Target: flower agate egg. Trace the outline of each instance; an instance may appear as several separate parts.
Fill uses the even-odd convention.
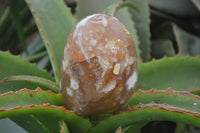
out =
[[[64,104],[67,109],[76,111],[79,114],[89,114],[106,113],[110,113],[118,111],[124,107],[127,103],[131,97],[137,82],[137,63],[135,47],[133,41],[129,32],[123,24],[116,18],[112,16],[103,14],[94,14],[83,19],[73,28],[68,37],[64,52],[64,57],[62,61],[61,76],[61,85]]]

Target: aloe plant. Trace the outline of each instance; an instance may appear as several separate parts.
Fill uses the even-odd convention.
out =
[[[173,132],[198,132],[200,128],[200,57],[198,56],[200,52],[200,41],[199,28],[200,24],[198,22],[200,14],[199,8],[200,3],[194,0],[173,1],[143,0],[138,1],[134,0],[122,1],[116,0],[104,1],[92,0],[77,0],[77,10],[73,15],[70,10],[62,0],[26,0],[26,5],[22,3],[23,12],[10,0],[8,0],[8,6],[13,7],[6,9],[0,20],[0,60],[0,118],[2,122],[0,125],[0,131],[7,132],[34,132],[44,133],[48,132],[57,133],[78,133],[82,132],[93,133],[109,133],[114,132],[119,133],[124,132],[128,133],[137,132],[143,132],[149,122],[160,121],[170,121],[176,123],[176,128]],[[136,47],[138,59],[138,81],[136,89],[128,105],[119,112],[107,114],[84,115],[80,116],[73,111],[68,110],[64,107],[60,90],[60,69],[62,61],[65,44],[68,36],[71,30],[78,20],[86,16],[95,13],[104,13],[116,16],[121,21],[126,25],[134,41]],[[20,43],[24,50],[20,56],[16,56],[7,51],[14,44],[15,40]],[[35,32],[36,30],[29,30],[36,25],[40,33],[29,45],[24,44],[26,36]],[[31,11],[35,21],[31,22],[29,29],[25,29],[23,18],[32,19],[29,12]],[[193,126],[192,130],[188,129],[188,125]],[[188,7],[186,12],[182,7]],[[12,124],[15,122],[20,128]],[[8,126],[13,125],[9,128],[3,128]],[[10,47],[5,46],[7,42]]]

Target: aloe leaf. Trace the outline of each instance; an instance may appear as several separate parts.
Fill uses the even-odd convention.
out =
[[[196,90],[191,90],[190,93],[200,96],[200,89]]]
[[[170,22],[165,22],[167,21],[163,22],[159,22],[160,18],[155,17],[157,18],[153,19],[151,26],[155,28],[151,29],[152,35],[153,40],[161,39],[166,40],[172,40],[176,39],[174,37],[174,32],[172,27],[172,23]],[[151,9],[151,16],[152,14],[152,12],[155,12]],[[160,15],[159,17],[161,17]]]
[[[130,9],[129,10],[132,16],[132,19],[135,23],[135,27],[137,31],[137,33],[139,37],[140,42],[139,47],[140,45],[142,61],[145,62],[149,61],[151,56],[150,55],[150,23],[150,17],[148,1],[146,0],[139,0],[141,1],[135,0],[128,0],[134,3],[140,10],[139,14],[137,11]]]
[[[60,78],[60,69],[64,51],[65,44],[69,33],[75,24],[76,22],[71,13],[69,9],[65,6],[64,1],[60,0],[50,0],[52,1],[46,0],[41,0],[43,1],[37,0],[27,0],[27,3],[32,12],[34,17],[36,21],[41,34],[44,41],[51,60],[52,65],[54,72],[55,77],[57,82],[59,82]]]
[[[22,59],[18,56],[14,56],[7,52],[1,52],[0,50],[0,80],[5,79],[3,78],[15,75],[28,75],[37,76],[43,78],[45,78],[52,81],[55,79],[46,72],[46,71],[39,69],[36,65],[29,63],[29,62]],[[7,82],[9,83],[4,83],[0,84],[0,93],[3,93],[9,91],[15,91],[24,88],[34,89],[40,85],[34,83],[18,82],[9,82],[11,83]]]
[[[40,133],[49,133],[45,126],[43,125],[41,125],[43,124],[34,117],[36,116],[30,115],[24,115],[22,116],[17,116],[10,118],[10,119],[15,122],[20,126],[24,128],[22,129],[24,129],[30,133],[37,133],[35,132]]]
[[[2,19],[1,17],[0,28],[0,49],[5,51],[9,49],[11,50],[15,50],[14,49],[13,45],[17,43],[19,43],[19,39],[18,35],[20,35],[16,33],[16,28],[14,21],[12,21],[11,16],[11,12],[9,6],[7,12],[6,11]],[[36,31],[36,29],[37,29],[35,24],[34,21],[30,21],[31,17],[32,17],[30,12],[27,7],[24,8],[25,3],[23,2],[25,1],[20,1],[20,5],[19,14],[17,11],[18,17],[20,17],[21,24],[19,24],[23,26],[26,25],[26,26],[21,28],[23,28],[23,33],[25,37],[27,37],[32,34],[32,33]],[[14,8],[18,7],[14,4],[15,7]],[[11,1],[14,3],[15,3],[15,1]],[[20,28],[21,27],[16,27],[18,28]],[[16,13],[15,11],[14,14]],[[22,32],[21,30],[20,32]],[[19,21],[19,18],[18,19]]]
[[[96,0],[77,0],[77,10],[76,15],[77,13],[77,19],[79,20],[85,17],[86,16],[96,13],[100,13],[107,7],[113,4],[113,3],[117,3],[120,1],[118,0],[100,0],[102,1]],[[89,5],[91,6],[88,6]]]
[[[181,55],[185,55],[189,54],[193,56],[196,56],[200,54],[200,47],[199,42],[200,44],[200,38],[185,31],[179,27],[177,25],[173,24],[173,28],[177,42],[178,43],[179,53]]]
[[[135,46],[137,54],[137,59],[138,63],[142,62],[142,59],[140,55],[141,53],[141,51],[139,47],[140,42],[139,39],[137,31],[135,27],[135,25],[134,20],[133,22],[131,16],[130,12],[129,12],[127,7],[125,7],[121,9],[116,13],[116,16],[126,27],[129,31],[133,39]]]
[[[43,52],[37,53],[27,57],[27,59],[31,62],[38,61],[36,60],[40,59],[45,56],[49,54],[45,51],[41,51]]]
[[[175,56],[175,53],[172,42],[169,40],[153,40],[152,43],[151,47],[152,49],[152,56],[155,58],[161,58],[165,56],[172,57],[170,56]]]
[[[122,127],[120,125],[115,132],[116,133],[122,133]]]
[[[166,89],[170,87],[176,90],[183,91],[198,90],[200,85],[200,58],[198,57],[193,57],[189,56],[185,57],[181,57],[177,56],[178,57],[164,58],[159,60],[155,60],[148,63],[144,63],[139,65],[138,70],[138,78],[137,89],[148,90],[153,88]]]
[[[192,0],[167,0],[163,1],[157,0],[150,0],[149,3],[150,1],[150,6],[151,6],[155,9],[159,10],[160,12],[164,12],[164,13],[173,15],[182,17],[191,16],[199,16],[199,12],[198,11],[191,1]]]
[[[147,122],[139,123],[140,122],[137,123],[132,125],[128,127],[125,131],[125,133],[140,133],[140,129],[147,124]]]
[[[13,108],[21,106],[21,107],[25,107],[33,105],[44,105],[42,104],[48,103],[54,105],[61,106],[62,104],[61,96],[50,91],[44,91],[39,88],[35,89],[37,90],[31,90],[23,89],[19,91],[15,92],[10,92],[3,94],[0,95],[0,110],[5,109],[3,110],[8,110]],[[47,128],[43,123],[38,120],[38,118],[32,115],[22,115],[24,116],[16,117],[11,117],[11,119],[17,123],[19,125],[28,131],[28,132],[33,133],[37,130],[39,132],[44,133],[42,132],[47,132]],[[37,128],[34,130],[32,129]]]
[[[192,1],[198,9],[200,12],[200,1],[198,0],[192,0]]]
[[[49,66],[50,62],[49,56],[47,55],[41,59],[37,62],[37,66],[41,69],[45,69]]]
[[[199,127],[200,120],[199,115],[200,117],[200,97],[196,95],[191,94],[187,92],[175,91],[173,89],[161,90],[157,90],[153,89],[155,90],[144,91],[140,90],[138,92],[134,93],[131,99],[128,104],[129,106],[127,110],[115,115],[107,119],[102,121],[94,127],[95,128],[90,131],[93,132],[112,132],[118,126],[122,126],[122,129],[123,128],[129,125],[133,124],[133,126],[128,128],[125,132],[131,132],[134,128],[138,129],[142,127],[145,123],[156,120],[160,121],[165,120],[173,121],[177,122],[181,122]],[[161,113],[156,116],[157,111]],[[191,123],[189,123],[193,120],[196,120]],[[184,120],[186,119],[190,120],[188,121]],[[149,111],[144,111],[145,109]],[[131,116],[130,114],[135,114]],[[122,121],[124,119],[127,121]],[[103,127],[105,128],[101,129],[99,129]]]
[[[154,90],[144,91],[140,90],[133,94],[133,95],[130,101],[129,102],[129,106],[132,106],[140,104],[148,104],[152,103],[163,104],[169,105],[174,107],[183,109],[198,113],[199,111],[200,105],[200,97],[192,94],[188,92],[176,91],[170,88],[171,89],[164,90],[160,90],[152,89]]]
[[[57,121],[57,123],[61,120],[64,120],[67,125],[68,125],[69,131],[75,133],[86,132],[92,126],[90,122],[86,119],[81,117],[81,116],[76,115],[73,111],[68,111],[63,107],[54,106],[47,104],[45,105],[34,105],[27,107],[20,107],[14,108],[10,110],[1,110],[0,113],[0,118],[12,117],[16,116],[20,116],[32,114],[35,116],[44,116],[49,120],[53,121]],[[57,129],[57,133],[59,130],[60,129]],[[55,126],[59,127],[57,125]]]
[[[3,49],[1,50],[6,49],[3,47],[5,47],[4,43],[5,41],[5,37],[4,37],[6,30],[7,32],[10,25],[11,25],[11,21],[10,14],[11,14],[10,9],[8,6],[2,15],[0,19],[0,49]]]
[[[126,111],[120,113],[100,122],[90,130],[90,133],[100,133],[102,132],[107,133],[114,132],[114,131],[119,125],[123,127],[122,128],[132,124],[136,124],[139,122],[161,121],[171,121],[183,123],[192,125],[198,127],[200,127],[200,113],[198,112],[192,112],[192,111],[179,108],[176,108],[172,106],[164,104],[140,104],[136,107],[130,108]]]
[[[139,103],[144,104],[156,103],[157,104],[167,104],[171,106],[183,109],[189,110],[195,112],[199,112],[200,108],[200,97],[196,95],[194,95],[188,92],[176,91],[174,91],[174,90],[170,88],[166,90],[160,90],[152,89],[154,90],[144,91],[140,90],[133,94],[133,95],[131,99],[128,104],[130,106],[138,105]]]
[[[60,130],[60,126],[58,124],[60,120],[60,118],[56,118],[56,116],[53,121],[51,117],[50,119],[48,116],[41,115],[39,114],[35,114],[36,118],[48,129],[49,133],[58,133]]]
[[[29,54],[29,56],[35,53],[36,53],[42,49],[43,49],[44,45],[41,37],[39,35],[33,40],[35,41],[31,42],[27,48],[27,50]],[[28,55],[24,52],[22,52],[21,55],[22,58],[27,58]]]
[[[17,32],[17,34],[22,46],[27,53],[26,41],[25,43],[25,37],[23,29],[23,26],[21,21],[21,17],[19,13],[20,9],[19,10],[21,2],[22,1],[17,0],[13,1],[11,0],[7,0],[7,2],[10,8],[11,13],[11,17],[13,22],[15,26],[15,28]]]
[[[200,132],[200,128],[198,128],[185,124],[181,123],[177,123],[176,126],[175,132],[173,133],[199,133]]]
[[[120,6],[121,3],[125,3],[119,1],[118,3],[114,4],[111,5],[106,8],[105,7],[104,13],[109,14],[114,16],[115,14],[117,18],[124,24],[131,34],[132,37],[134,42],[137,54],[137,60],[139,64],[142,60],[140,54],[141,52],[139,48],[139,42],[140,44],[138,37],[137,32],[136,30],[134,21],[132,21],[131,16],[131,15],[128,11],[128,7],[124,7],[127,5],[125,4],[124,6]],[[129,3],[133,4],[131,7],[132,8],[133,8],[138,12],[139,12],[139,8],[137,8],[132,2],[127,2],[128,5]]]
[[[61,120],[60,122],[59,120],[60,132],[61,133],[69,133],[68,127],[67,126],[63,120]]]
[[[130,7],[134,9],[139,12],[139,8],[137,8],[137,7],[134,3],[130,2],[126,1],[128,2],[120,2],[116,4],[111,5],[106,8],[105,8],[103,13],[105,14],[109,14],[110,15],[115,16],[115,15],[119,9],[120,9],[124,7]]]
[[[33,90],[23,89],[16,92],[11,92],[5,93],[0,95],[0,109],[8,110],[19,106],[24,107],[32,105],[41,105],[47,103],[54,105],[61,106],[62,104],[61,96],[50,91],[43,91],[42,89],[38,88],[35,90]]]
[[[8,28],[11,23],[12,22],[8,20],[10,20],[10,9],[11,8],[7,7],[4,12],[1,16],[0,21],[0,35],[2,35],[4,31]]]
[[[23,128],[19,126],[14,122],[7,118],[3,119],[0,119],[0,132],[3,133],[27,133],[27,131],[23,129]]]
[[[48,89],[54,92],[58,93],[60,89],[59,90],[59,85],[56,83],[50,80],[47,80],[47,79],[35,76],[28,76],[24,75],[20,75],[18,76],[13,76],[4,78],[1,82],[0,80],[0,84],[3,83],[7,82],[20,81],[30,82],[35,83],[39,85],[46,86],[44,87],[50,88]]]

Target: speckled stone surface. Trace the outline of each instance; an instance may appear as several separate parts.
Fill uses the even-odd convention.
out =
[[[79,114],[86,114],[109,113],[115,112],[120,110],[127,103],[131,96],[133,92],[136,85],[137,79],[137,62],[136,53],[133,41],[129,32],[123,24],[117,19],[115,17],[103,14],[94,14],[83,19],[73,28],[68,38],[65,49],[64,53],[64,57],[62,62],[61,75],[61,83],[63,98],[64,103],[67,109],[71,110],[75,110]]]

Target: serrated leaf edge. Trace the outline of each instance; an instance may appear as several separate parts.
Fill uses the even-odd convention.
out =
[[[170,88],[169,88],[165,90],[161,90],[153,89],[146,91],[144,91],[140,89],[135,93],[147,94],[145,93],[155,93],[153,94],[157,93],[172,94],[177,93],[175,94],[187,96],[194,98],[198,100],[200,100],[200,96],[193,94],[190,93],[185,91],[175,91],[174,89]]]
[[[198,118],[200,118],[200,113],[192,111],[190,111],[186,109],[179,108],[172,106],[171,106],[167,104],[139,104],[139,107],[126,108],[128,109],[124,111],[122,111],[118,114],[127,113],[125,112],[130,112],[138,110],[153,109],[163,110],[171,112],[180,113],[185,115],[192,116]],[[162,106],[163,105],[165,106]]]
[[[48,103],[41,105],[32,105],[24,107],[17,107],[7,110],[0,110],[0,112],[7,112],[15,110],[20,110],[21,108],[21,110],[25,109],[38,108],[51,108],[49,109],[54,108],[59,109],[67,113],[75,113],[75,111],[69,110],[68,110],[62,106],[58,106],[52,105]]]
[[[39,87],[38,87],[34,90],[30,90],[26,88],[20,89],[22,90],[15,91],[11,91],[1,94],[0,93],[0,97],[6,96],[9,95],[15,95],[19,93],[28,92],[34,93],[43,92],[48,93],[52,95],[56,95],[59,96],[62,94],[58,93],[59,94],[54,93],[50,90],[45,91],[43,90]]]

